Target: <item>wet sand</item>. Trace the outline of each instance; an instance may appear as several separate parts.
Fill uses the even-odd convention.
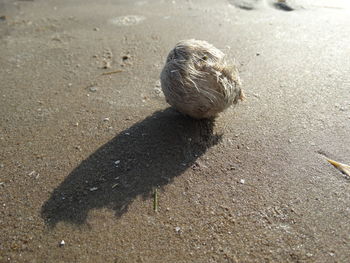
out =
[[[66,1],[50,0],[18,1],[0,0],[0,262],[347,262],[350,256],[350,204],[349,180],[326,161],[327,157],[350,165],[350,80],[349,76],[350,60],[350,7],[345,1],[293,1],[286,7],[263,1],[139,1]],[[168,52],[177,41],[189,38],[204,39],[221,49],[239,65],[246,100],[223,114],[215,121],[194,121],[169,108],[160,92],[159,75]],[[154,211],[154,189],[158,189],[158,212]]]

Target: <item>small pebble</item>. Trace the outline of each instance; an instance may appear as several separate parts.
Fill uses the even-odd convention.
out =
[[[241,184],[245,184],[245,180],[243,179],[241,179],[240,182]]]
[[[91,86],[90,88],[89,86],[89,91],[92,92],[96,92],[98,90],[96,86]]]
[[[60,248],[61,247],[65,246],[65,241],[63,239],[59,244]]]
[[[181,230],[181,228],[179,227],[175,227],[175,230],[178,234]]]
[[[229,167],[229,170],[236,170],[236,167],[232,165]]]
[[[122,60],[125,61],[129,59],[130,58],[132,57],[128,54],[123,56],[122,55]]]
[[[105,61],[107,60],[103,61],[103,66],[102,67],[103,69],[107,69],[111,68],[111,62],[109,61]]]
[[[100,30],[97,26],[96,28],[95,26],[94,31],[99,31]]]
[[[98,187],[94,187],[90,188],[90,191],[94,191],[98,190]]]
[[[118,160],[114,162],[116,164],[114,165],[119,165],[120,161],[121,160]]]
[[[158,95],[160,95],[162,92],[161,88],[157,87],[155,89],[154,87],[154,92]]]
[[[107,117],[103,119],[103,121],[108,122],[110,119]]]
[[[82,148],[79,146],[75,146],[75,149],[81,151],[82,151]]]

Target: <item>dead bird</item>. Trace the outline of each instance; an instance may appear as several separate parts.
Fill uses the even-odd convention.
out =
[[[244,96],[241,87],[241,83],[236,66],[226,60],[224,53],[212,45],[205,41],[191,39],[181,41],[175,45],[174,49],[170,51],[160,77],[162,90],[168,103],[180,112],[197,119],[210,118],[216,117],[220,113],[232,105],[237,103],[239,99],[243,100]]]

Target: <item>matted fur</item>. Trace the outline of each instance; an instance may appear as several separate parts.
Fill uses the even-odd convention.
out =
[[[161,87],[168,103],[174,107],[179,111],[192,117],[198,119],[215,117],[219,113],[226,109],[233,104],[236,104],[243,96],[237,69],[233,64],[230,64],[226,61],[224,53],[207,42],[192,39],[180,41],[169,54],[167,58],[166,63],[161,73]]]

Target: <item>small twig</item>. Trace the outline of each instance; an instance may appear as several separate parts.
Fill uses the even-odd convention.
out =
[[[120,69],[117,70],[109,72],[105,72],[100,75],[109,75],[122,72],[124,71]]]
[[[158,190],[156,187],[153,194],[153,208],[155,212],[158,212]]]

